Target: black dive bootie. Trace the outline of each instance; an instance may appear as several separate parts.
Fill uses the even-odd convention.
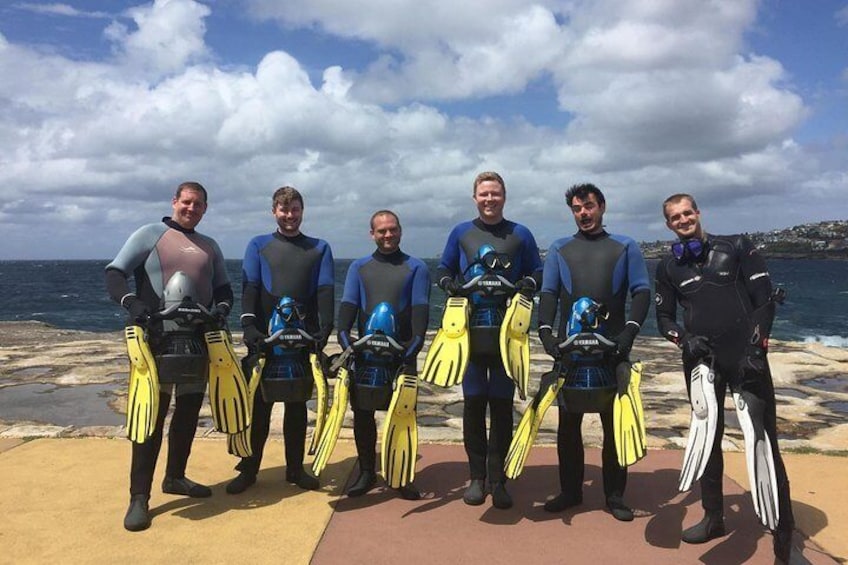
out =
[[[376,474],[370,470],[362,470],[357,479],[347,492],[348,497],[358,497],[363,495],[370,491],[376,485]]]
[[[722,513],[716,513],[708,512],[700,522],[684,530],[681,538],[683,542],[691,544],[697,544],[704,543],[712,539],[725,535],[725,529]]]

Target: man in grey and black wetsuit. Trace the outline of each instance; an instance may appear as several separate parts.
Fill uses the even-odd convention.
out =
[[[172,201],[173,214],[160,222],[143,226],[131,235],[113,261],[107,265],[105,274],[107,288],[111,298],[129,311],[130,324],[146,323],[151,313],[161,309],[164,302],[164,289],[173,275],[179,271],[187,276],[197,295],[192,297],[197,302],[211,309],[214,316],[225,319],[231,309],[233,295],[220,249],[214,240],[195,231],[207,209],[207,191],[198,182],[185,182],[180,184]],[[170,423],[167,468],[162,486],[163,492],[194,497],[207,497],[212,495],[209,487],[196,483],[184,476],[206,387],[205,373],[197,375],[201,382],[161,386],[154,434],[144,443],[133,443],[130,482],[131,503],[124,520],[125,529],[136,531],[146,529],[151,524],[148,505],[156,462],[161,447],[164,423],[174,388],[176,394],[175,409]],[[157,340],[151,339],[151,348],[154,355],[158,352]],[[130,275],[134,278],[136,290],[131,292],[128,282]],[[165,374],[160,374],[161,382],[174,382]],[[203,335],[197,335],[198,342],[203,342]]]
[[[560,357],[558,346],[566,337],[566,329],[573,303],[581,297],[587,297],[606,307],[610,317],[604,322],[608,335],[619,347],[610,369],[613,375],[619,362],[627,360],[634,341],[648,312],[650,304],[650,286],[645,263],[637,243],[631,238],[606,232],[602,221],[606,207],[603,193],[594,184],[582,184],[570,187],[565,196],[578,228],[577,234],[554,241],[545,259],[539,311],[539,336],[547,353],[556,359]],[[582,503],[582,493],[584,473],[584,453],[581,431],[583,414],[567,410],[561,391],[557,440],[561,493],[544,504],[545,511],[559,512]],[[610,402],[609,409],[600,413],[603,431],[602,465],[604,493],[607,507],[616,519],[626,521],[633,520],[633,512],[623,502],[628,470],[618,464],[613,429],[613,406]],[[557,336],[552,333],[559,303],[560,320]],[[628,315],[625,307],[628,294],[632,298]]]

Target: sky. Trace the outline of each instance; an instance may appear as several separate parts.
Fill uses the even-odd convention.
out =
[[[0,8],[0,259],[110,259],[135,229],[169,214],[174,189],[183,180],[199,180],[209,191],[209,208],[198,230],[217,239],[227,259],[240,259],[251,236],[275,230],[270,197],[278,186],[293,185],[305,196],[304,233],[328,240],[337,258],[353,258],[372,252],[368,221],[374,210],[389,208],[401,216],[404,251],[423,257],[438,256],[453,225],[476,216],[471,183],[480,171],[497,170],[507,182],[506,218],[528,225],[542,248],[576,230],[562,194],[571,185],[590,181],[605,191],[607,230],[645,241],[671,239],[660,212],[664,197],[684,191],[696,195],[705,228],[714,234],[762,231],[848,216],[848,0],[462,0],[206,0],[91,0],[57,3],[10,0]]]

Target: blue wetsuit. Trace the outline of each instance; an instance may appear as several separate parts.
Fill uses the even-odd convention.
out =
[[[208,307],[220,303],[232,305],[233,295],[220,248],[214,240],[193,230],[187,230],[166,216],[161,222],[145,225],[131,235],[113,260],[105,267],[106,287],[112,299],[122,305],[128,296],[135,294],[154,312],[162,309],[164,288],[171,276],[179,270],[191,279],[198,296],[191,298]],[[184,477],[206,385],[202,383],[177,384],[175,407],[169,430],[169,445],[166,476],[172,478]],[[163,385],[160,389],[159,410],[153,435],[142,444],[133,443],[130,482],[131,495],[150,493],[157,458],[161,447],[165,419],[169,407],[172,387]],[[130,274],[135,279],[136,293],[131,292],[128,282]],[[156,354],[157,340],[151,339],[151,347]]]
[[[637,242],[625,236],[613,235],[603,232],[593,235],[581,233],[557,240],[551,245],[545,261],[538,320],[540,329],[553,326],[559,305],[560,317],[558,335],[561,341],[566,337],[566,327],[573,304],[580,297],[588,297],[605,306],[609,312],[609,317],[604,323],[608,337],[614,337],[624,329],[628,320],[640,326],[646,317],[650,304],[650,287],[646,266]],[[583,414],[567,412],[561,401],[557,439],[561,492],[574,500],[581,500],[584,471],[584,454],[581,431]],[[618,465],[614,441],[612,404],[608,410],[600,413],[604,435],[602,455],[604,491],[607,498],[623,496],[628,471]],[[630,314],[625,313],[628,293],[631,297]]]
[[[468,365],[462,384],[464,397],[463,432],[465,448],[469,458],[471,479],[485,479],[488,475],[490,482],[503,482],[503,465],[513,434],[513,414],[512,401],[515,389],[514,383],[506,374],[499,353],[492,355],[478,355],[472,348]],[[491,245],[497,253],[507,255],[511,260],[511,266],[503,275],[513,283],[524,277],[532,276],[538,288],[541,277],[542,265],[537,244],[531,232],[524,226],[505,219],[494,225],[488,225],[478,218],[457,225],[450,233],[437,272],[437,281],[446,277],[461,279],[483,245]],[[487,442],[485,418],[487,405],[490,411],[491,431]],[[498,344],[493,344],[493,349],[498,352]]]
[[[708,338],[714,360],[716,397],[719,406],[723,406],[727,389],[753,397],[746,400],[763,404],[761,424],[770,440],[778,488],[779,520],[778,529],[791,530],[794,526],[788,477],[778,447],[775,392],[769,367],[764,351],[761,371],[743,370],[742,364],[749,346],[766,350],[774,315],[774,305],[771,301],[772,285],[765,261],[746,236],[706,236],[705,251],[702,257],[677,259],[670,253],[661,260],[656,269],[656,314],[660,333],[670,341],[680,345],[686,334]],[[714,444],[700,482],[703,508],[709,513],[723,513],[723,459],[721,440],[724,428],[724,410],[719,410]],[[682,359],[688,392],[692,369],[701,361],[684,355]],[[683,306],[683,328],[677,322],[677,302]]]
[[[254,325],[262,332],[266,334],[271,313],[281,297],[287,296],[303,306],[305,315],[305,328],[307,332],[320,338],[322,348],[332,330],[334,305],[334,265],[331,249],[325,241],[300,234],[290,238],[275,232],[253,238],[246,248],[243,264],[242,326]],[[287,480],[296,481],[303,471],[307,415],[306,402],[285,402],[285,409],[283,427],[287,468],[286,472]],[[250,432],[253,455],[242,460],[236,468],[242,472],[254,475],[258,472],[269,430],[273,402],[266,402],[260,394],[255,394]]]
[[[352,263],[347,272],[343,296],[339,310],[338,325],[339,342],[345,348],[351,341],[350,332],[357,320],[358,336],[365,336],[365,326],[373,309],[382,302],[390,303],[395,313],[396,339],[406,348],[404,373],[417,375],[416,356],[423,346],[429,319],[429,305],[430,279],[427,267],[422,260],[409,256],[399,250],[391,254],[383,254],[377,251]],[[377,435],[374,411],[354,409],[354,434],[361,471],[374,471],[376,464],[376,443]]]

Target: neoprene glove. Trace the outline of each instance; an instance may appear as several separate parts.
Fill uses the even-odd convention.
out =
[[[681,341],[681,346],[684,356],[690,359],[699,360],[712,354],[712,351],[706,338],[702,336],[691,334],[686,334]]]
[[[403,344],[405,349],[403,356],[404,361],[414,360],[422,348],[424,342],[422,338],[418,337],[415,337],[408,342]]]
[[[230,305],[224,302],[222,302],[213,306],[211,310],[210,309],[210,314],[214,319],[218,325],[222,328],[226,327],[227,318],[231,310]]]
[[[546,353],[555,359],[559,359],[561,353],[558,347],[561,342],[558,338],[554,337],[551,328],[543,328],[539,330],[539,336]]]
[[[460,285],[451,277],[446,276],[439,280],[438,286],[449,296],[453,296],[457,295],[460,288]]]
[[[320,328],[313,337],[315,338],[315,352],[318,353],[322,352],[326,345],[330,334],[332,329],[324,328]]]
[[[337,339],[340,346],[343,351],[350,347],[351,344],[349,332],[346,330],[339,330],[337,335]]]
[[[519,280],[515,284],[515,290],[525,296],[531,299],[536,290],[536,282],[531,276],[526,276]]]
[[[618,353],[623,356],[628,356],[632,348],[635,339],[639,332],[639,327],[632,323],[628,323],[625,327],[623,331],[613,338],[618,347]]]
[[[258,349],[267,336],[257,328],[254,323],[244,324],[243,331],[243,341],[248,348],[254,349]]]
[[[146,324],[149,320],[151,309],[146,303],[137,297],[133,296],[129,296],[125,301],[125,308],[129,311],[130,317],[133,321],[142,325]]]
[[[740,363],[740,370],[743,376],[747,373],[756,373],[757,376],[764,374],[766,370],[766,351],[761,347],[754,345],[750,345],[746,347],[745,354]]]

